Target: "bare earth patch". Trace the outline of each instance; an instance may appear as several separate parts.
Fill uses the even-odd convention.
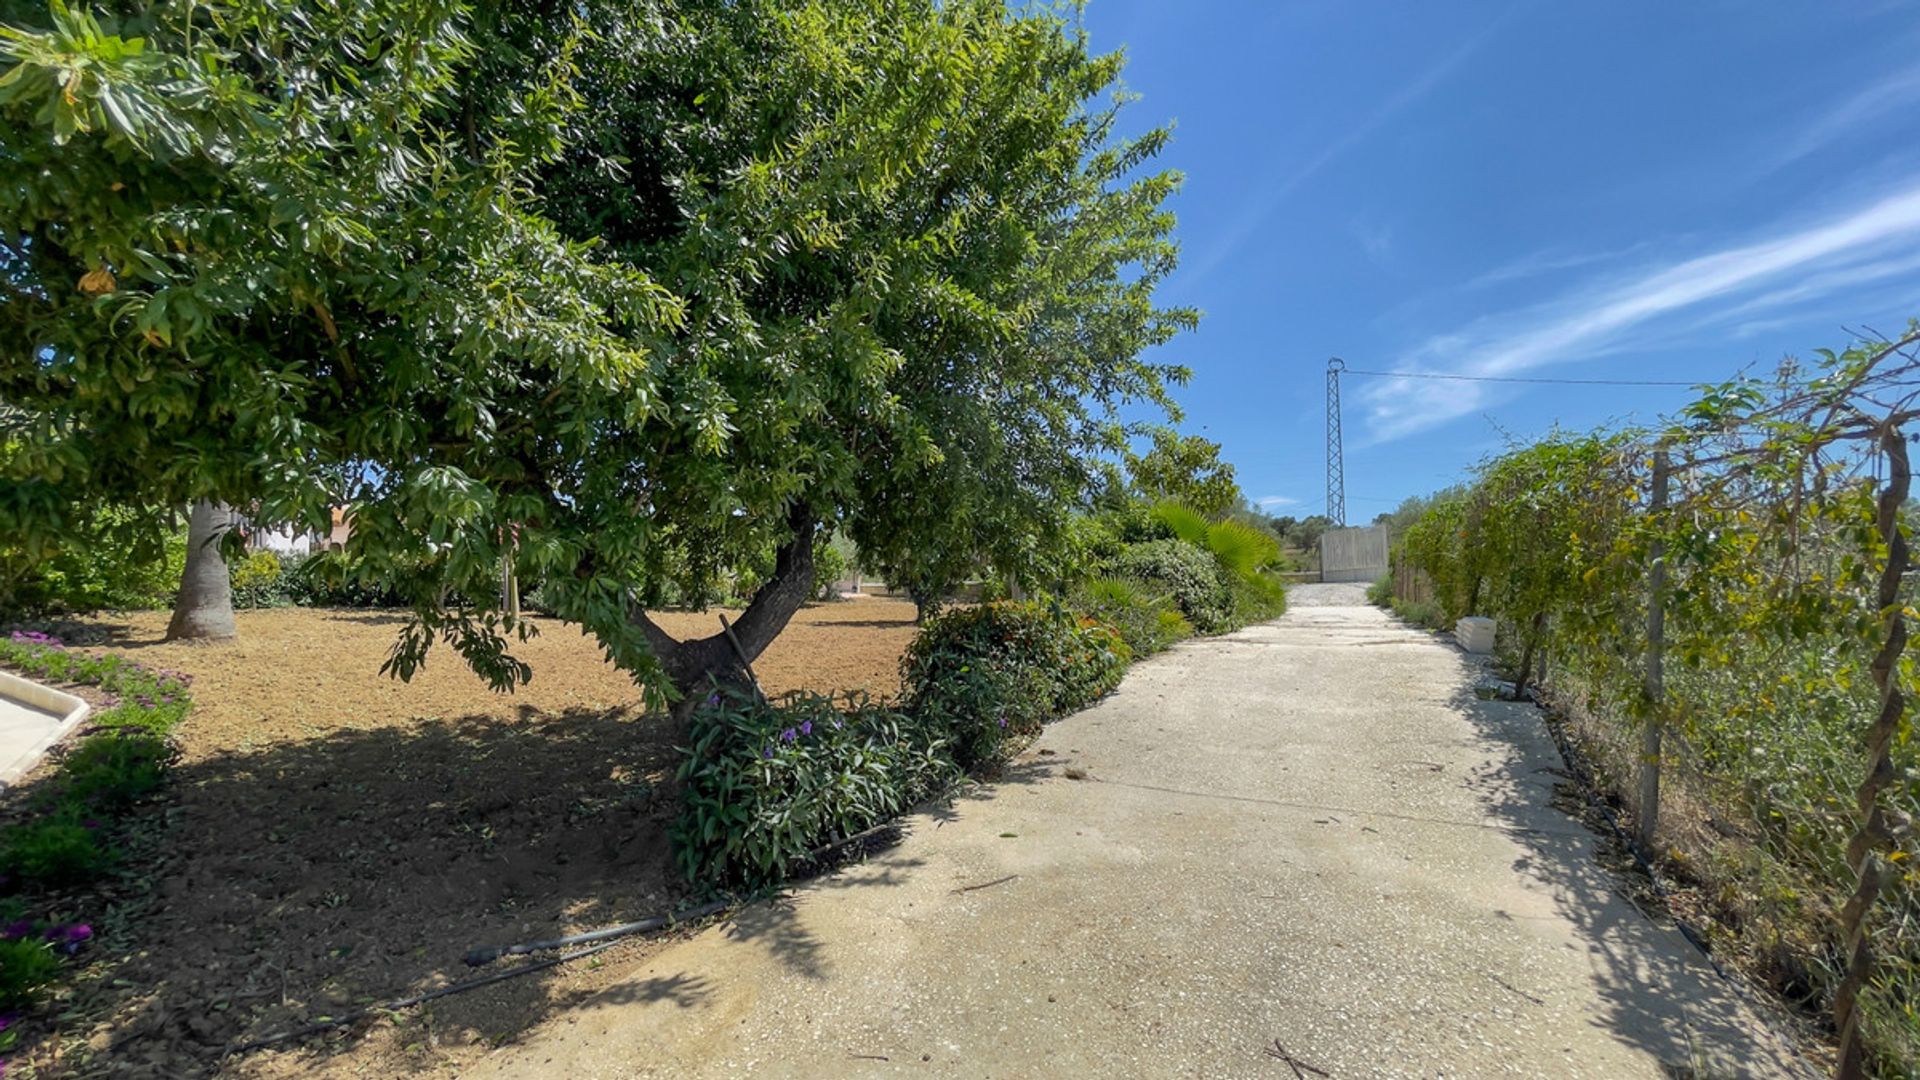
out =
[[[472,946],[534,940],[659,913],[686,893],[669,855],[671,732],[636,707],[638,692],[578,630],[548,619],[523,653],[535,678],[515,695],[496,695],[445,651],[409,684],[377,675],[402,616],[380,612],[284,609],[240,613],[240,640],[223,646],[161,645],[165,612],[95,619],[84,628],[95,644],[195,676],[195,710],[179,733],[184,755],[168,797],[162,860],[151,881],[122,882],[105,890],[119,904],[68,1008],[97,1022],[85,1046],[67,1045],[58,1058],[90,1075],[167,1077],[210,1074],[257,1077],[447,1074],[547,1015],[626,975],[657,946],[643,942],[292,1046],[221,1061],[230,1045],[468,976],[460,957]],[[875,598],[806,608],[755,667],[770,694],[796,689],[896,691],[898,657],[914,634],[912,604]],[[669,632],[693,636],[718,628],[713,613],[660,615]],[[39,1047],[30,1058],[52,1066],[55,1047]]]

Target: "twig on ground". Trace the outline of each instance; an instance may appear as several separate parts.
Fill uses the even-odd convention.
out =
[[[988,882],[956,888],[950,891],[957,894],[990,888],[994,886],[1012,881],[1018,878],[1019,874],[1012,874]]]
[[[1487,973],[1490,980],[1505,989],[1537,1005],[1545,1005],[1544,1000],[1530,993],[1519,989],[1500,976],[1492,973]]]
[[[1265,1048],[1266,1056],[1283,1061],[1292,1069],[1297,1080],[1304,1080],[1309,1073],[1324,1078],[1331,1078],[1329,1073],[1291,1054],[1276,1037],[1271,1046]]]

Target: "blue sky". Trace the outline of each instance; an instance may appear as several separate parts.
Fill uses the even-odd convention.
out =
[[[1920,306],[1920,4],[1891,2],[1413,3],[1092,0],[1085,21],[1097,49],[1127,48],[1131,128],[1173,120],[1175,141],[1162,160],[1188,177],[1177,202],[1184,263],[1162,296],[1204,310],[1202,328],[1166,348],[1196,374],[1180,395],[1190,429],[1222,443],[1247,494],[1277,514],[1316,514],[1325,508],[1324,369],[1334,354],[1355,368],[1554,378],[1716,381],[1850,341],[1850,329],[1900,330]],[[1344,380],[1348,522],[1354,523],[1460,478],[1481,458],[1547,429],[1649,420],[1686,402],[1688,390],[1351,378]]]

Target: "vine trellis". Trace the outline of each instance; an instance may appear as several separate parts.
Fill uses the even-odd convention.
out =
[[[1839,1043],[1839,1076],[1865,1076],[1920,1046],[1914,994],[1920,983],[1920,941],[1909,934],[1876,953],[1875,929],[1920,921],[1910,890],[1900,892],[1899,919],[1875,913],[1886,895],[1908,880],[1912,811],[1920,789],[1910,771],[1911,747],[1907,503],[1912,488],[1908,444],[1920,410],[1920,326],[1901,337],[1824,355],[1811,369],[1786,364],[1773,380],[1742,379],[1707,388],[1669,424],[1655,430],[1552,437],[1487,462],[1472,488],[1441,496],[1403,541],[1403,557],[1424,571],[1445,614],[1499,616],[1523,686],[1541,655],[1555,658],[1548,684],[1637,732],[1614,781],[1630,801],[1643,854],[1663,858],[1662,766],[1684,752],[1723,805],[1737,797],[1749,819],[1748,839],[1784,850],[1830,897],[1799,910],[1821,944],[1806,949]],[[1819,732],[1846,732],[1817,747],[1826,760],[1780,762],[1791,783],[1738,761],[1762,744],[1748,734],[1789,720]],[[1880,1015],[1909,1018],[1867,1031],[1868,992],[1880,994]],[[1877,961],[1890,957],[1902,976],[1875,990]],[[1778,805],[1783,784],[1805,805]],[[1743,792],[1727,778],[1746,769]]]

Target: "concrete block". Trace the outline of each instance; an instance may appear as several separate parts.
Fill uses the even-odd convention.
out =
[[[1492,654],[1494,647],[1496,632],[1496,620],[1487,617],[1469,616],[1458,620],[1455,631],[1456,641],[1469,653],[1479,655]]]

